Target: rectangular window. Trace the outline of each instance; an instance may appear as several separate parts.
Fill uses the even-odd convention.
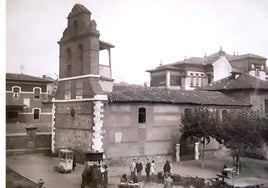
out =
[[[170,85],[173,86],[181,86],[181,77],[179,76],[171,75],[170,78]]]
[[[190,74],[191,78],[190,76],[191,82],[190,80],[190,85],[193,86],[193,73]]]
[[[212,75],[211,74],[207,74],[208,83],[209,85],[212,81]]]
[[[196,76],[196,81],[195,85],[198,86],[199,84],[199,77],[197,73]]]
[[[259,77],[260,75],[260,67],[256,67],[255,72],[255,76]]]
[[[151,86],[153,87],[162,86],[166,86],[166,76],[164,75],[156,75],[158,76],[153,75],[151,78]]]
[[[115,143],[121,143],[122,141],[122,132],[115,132]]]
[[[38,109],[34,109],[34,119],[39,119],[40,117],[40,110]]]
[[[138,123],[146,123],[146,108],[141,107],[140,109],[139,107],[139,111],[138,114],[139,112],[138,117]]]
[[[40,88],[35,88],[34,91],[34,98],[36,99],[40,99],[40,95],[41,91],[40,93]]]
[[[28,107],[30,107],[30,99],[28,98],[24,98],[23,100],[23,104],[27,106]]]

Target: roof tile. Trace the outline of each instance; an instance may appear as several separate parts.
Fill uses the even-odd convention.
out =
[[[265,81],[252,76],[248,74],[242,73],[244,74],[233,74],[230,76],[222,79],[218,81],[212,83],[206,86],[199,88],[198,89],[198,90],[215,91],[229,90],[242,89],[268,89],[268,81]]]
[[[108,98],[110,102],[133,102],[156,103],[162,103],[183,104],[206,105],[229,106],[252,106],[248,103],[243,102],[224,94],[220,92],[203,91],[187,90],[174,90],[163,88],[151,87],[147,87],[136,85],[121,85],[115,84],[113,88],[113,92],[108,93]]]
[[[6,81],[19,81],[32,82],[47,83],[53,83],[53,81],[46,79],[45,79],[38,77],[28,75],[24,74],[20,74],[6,73]]]

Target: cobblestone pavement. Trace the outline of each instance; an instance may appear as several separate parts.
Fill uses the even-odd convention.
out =
[[[29,179],[36,182],[41,178],[45,181],[45,186],[48,188],[73,188],[80,187],[81,181],[81,175],[85,165],[77,164],[76,170],[71,173],[63,174],[54,171],[54,167],[58,164],[58,158],[44,156],[43,154],[26,154],[24,155],[8,155],[6,159],[6,165],[15,171]],[[223,166],[223,164],[227,164],[228,168],[232,166],[231,158],[224,158],[218,159],[214,158],[204,161],[205,166],[206,167],[202,168],[202,160],[196,161],[185,161],[177,163],[171,163],[171,171],[182,176],[201,177],[206,179],[216,177],[216,173],[220,172]],[[235,185],[237,186],[247,182],[248,181],[259,181],[268,182],[268,160],[255,160],[246,158],[242,158],[242,171],[239,175],[235,177]],[[109,188],[116,188],[120,178],[123,173],[129,174],[129,166],[108,166],[109,174]],[[154,183],[150,183],[140,182],[141,187],[152,188],[157,188],[163,187],[163,185]],[[157,171],[162,171],[163,163],[157,163],[156,165]],[[182,186],[173,186],[176,188],[182,188]]]

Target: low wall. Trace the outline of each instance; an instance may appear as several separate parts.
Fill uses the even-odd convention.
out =
[[[166,160],[170,161],[170,162],[175,160],[173,156],[171,155],[156,155],[152,156],[142,156],[136,157],[138,156],[128,157],[114,157],[105,159],[105,161],[108,165],[111,164],[120,166],[125,165],[129,165],[132,161],[134,159],[139,159],[141,161],[146,161],[148,159],[150,161],[154,160],[154,161],[158,163],[162,162],[162,163],[166,162]]]
[[[51,149],[51,133],[38,133],[33,136],[26,133],[21,133],[17,134],[7,134],[6,137],[6,154],[26,153],[45,152],[49,152]]]

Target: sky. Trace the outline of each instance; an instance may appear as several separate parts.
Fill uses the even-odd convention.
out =
[[[116,82],[125,82],[133,84],[142,84],[149,81],[151,75],[145,70],[153,69],[162,64],[174,63],[187,57],[202,57],[219,51],[221,47],[226,52],[230,54],[236,53],[240,54],[253,53],[268,58],[268,1],[263,0],[140,0],[43,0],[6,0],[6,72],[28,74],[38,76],[46,75],[56,78],[59,71],[59,47],[57,43],[61,38],[63,32],[67,25],[67,17],[75,3],[83,4],[92,13],[91,18],[97,22],[97,28],[100,33],[100,40],[114,44],[115,48],[111,49],[112,75]]]

